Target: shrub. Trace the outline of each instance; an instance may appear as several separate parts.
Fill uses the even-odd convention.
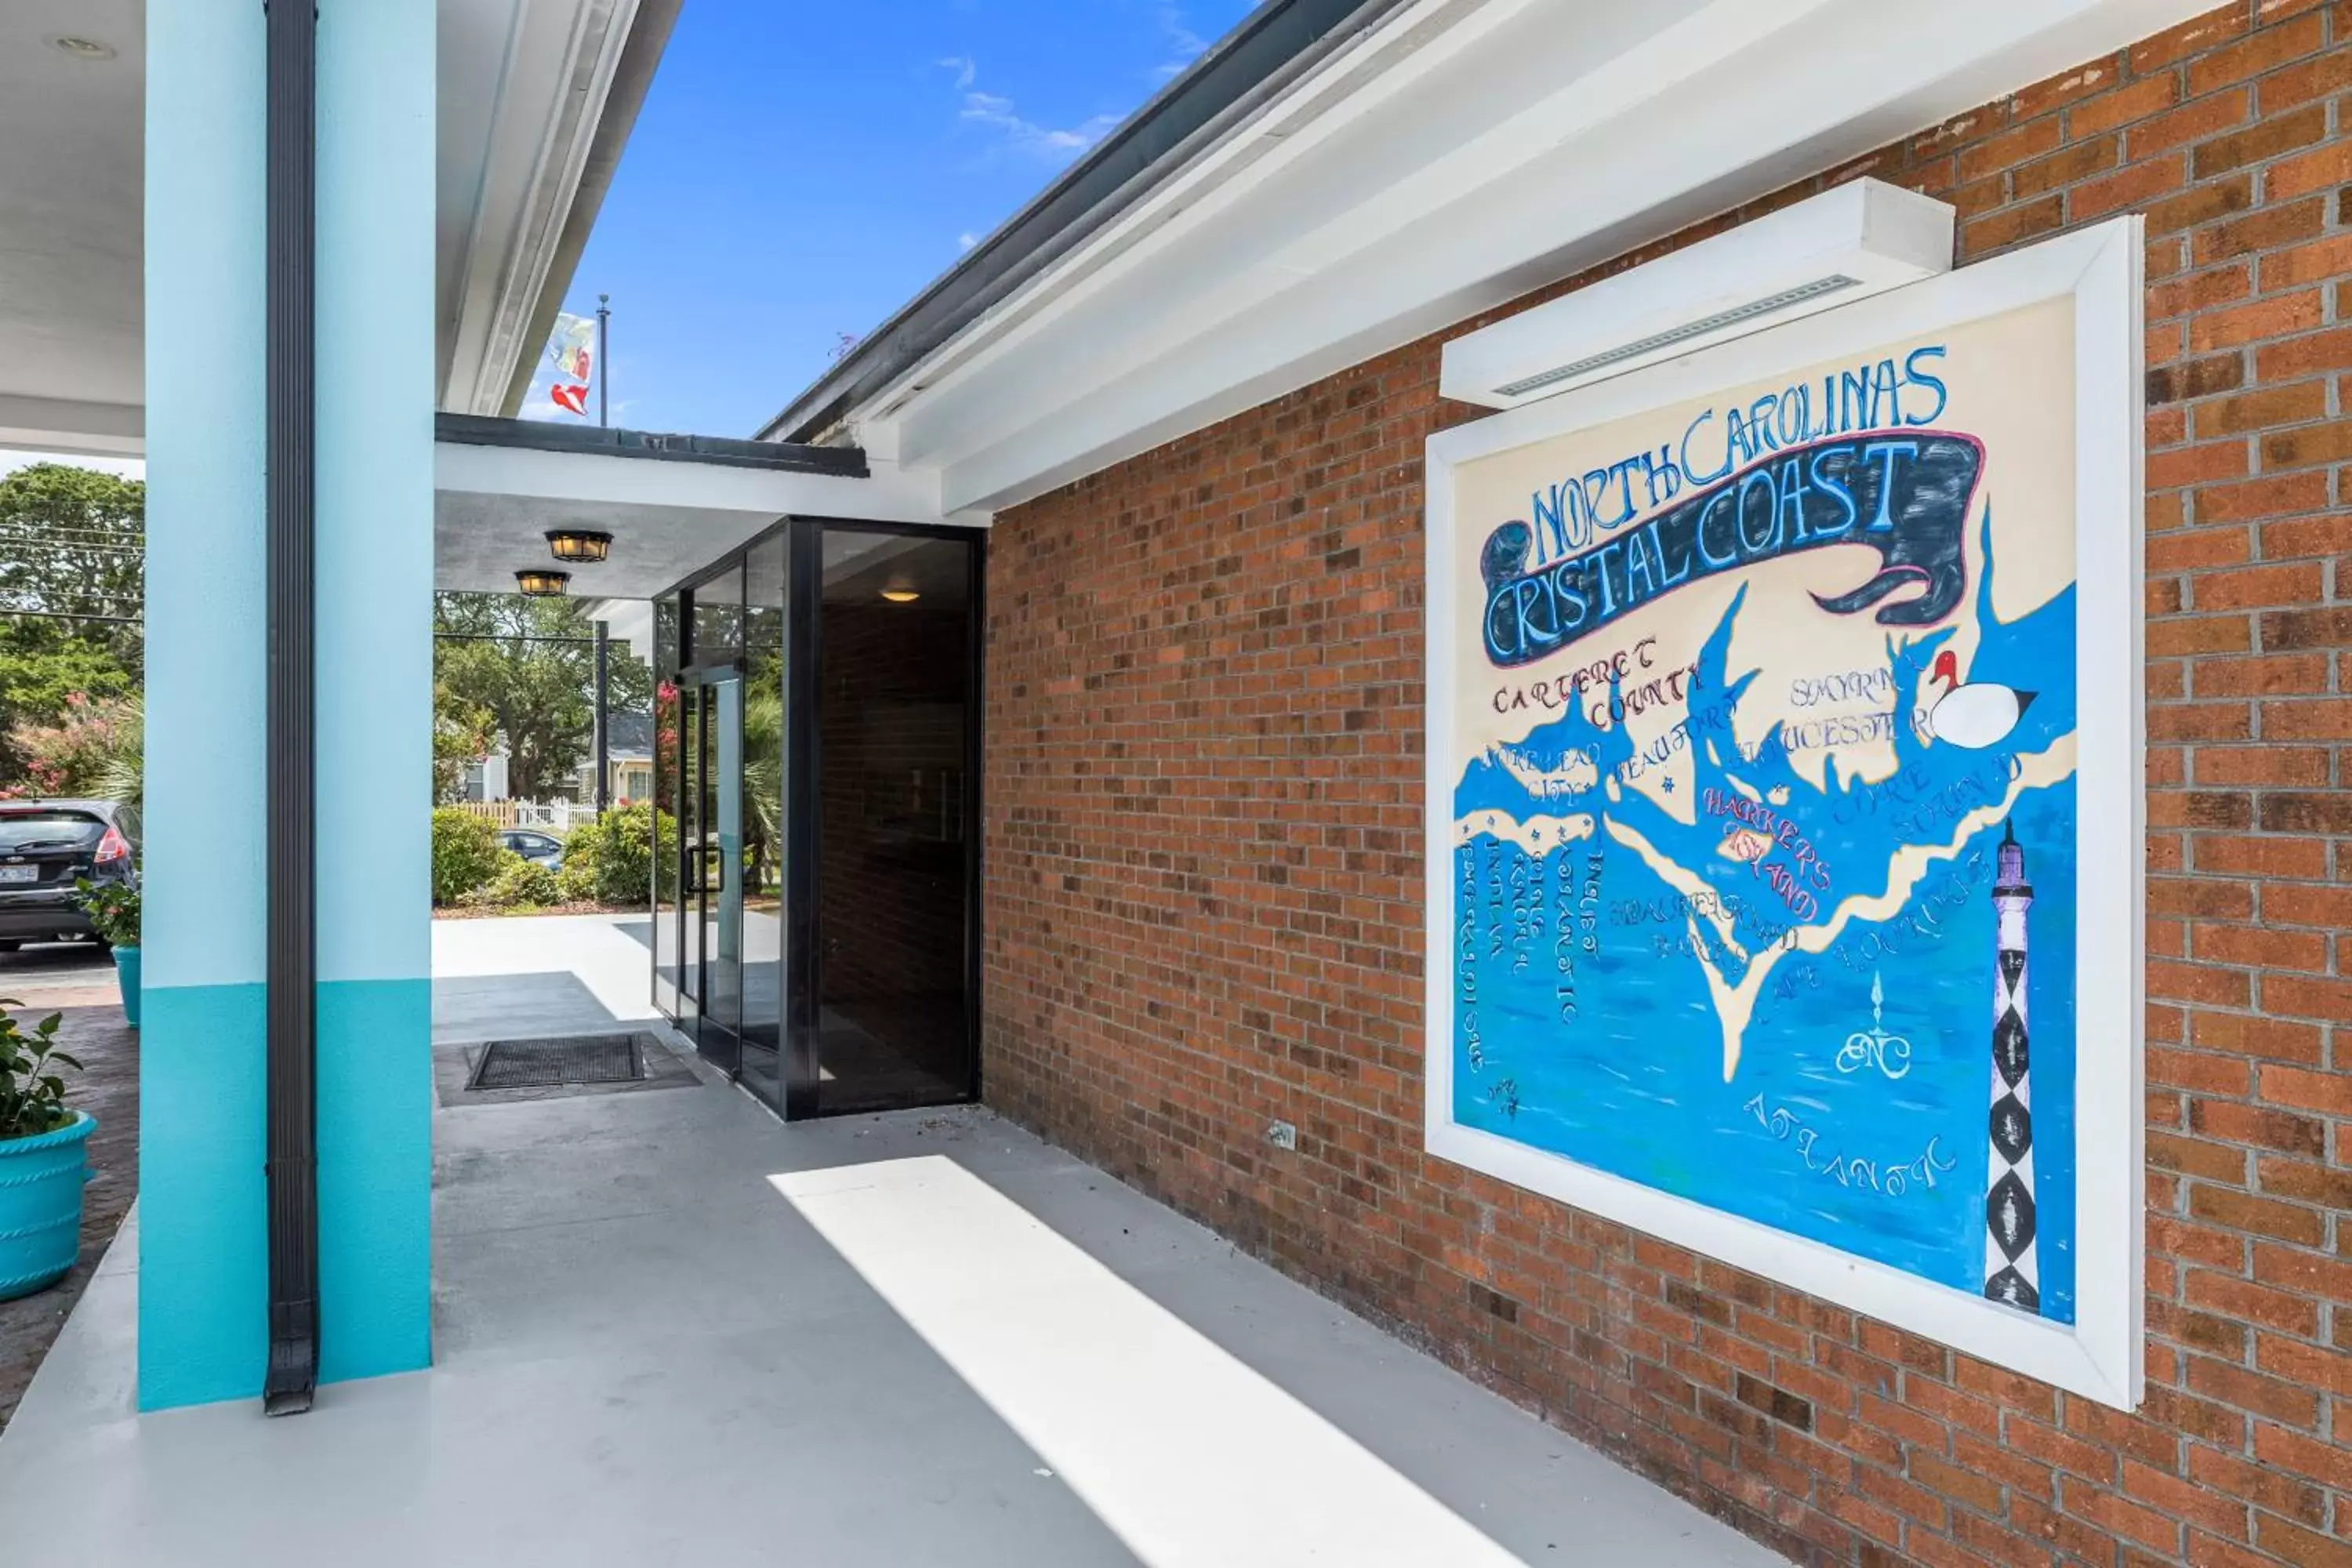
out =
[[[497,828],[487,819],[451,806],[433,811],[431,843],[431,893],[435,905],[448,905],[488,884],[501,868],[501,857],[511,854],[500,844]]]
[[[609,810],[594,820],[573,829],[565,841],[563,879],[568,892],[608,905],[642,907],[650,903],[652,890],[654,809],[648,803]],[[674,825],[667,814],[661,814],[661,833],[666,843],[674,837]]]
[[[479,894],[483,902],[498,908],[541,907],[564,901],[557,871],[508,850],[499,870]]]

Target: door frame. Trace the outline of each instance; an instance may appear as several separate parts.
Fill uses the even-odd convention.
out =
[[[782,537],[787,560],[784,614],[782,936],[779,1059],[783,1118],[799,1121],[826,1114],[820,1103],[819,1023],[822,969],[817,900],[823,839],[821,774],[823,544],[826,531],[934,539],[965,545],[969,634],[966,658],[963,819],[965,862],[962,948],[964,1080],[957,1104],[982,1097],[982,982],[983,971],[985,655],[987,640],[986,568],[987,530],[967,526],[873,521],[851,516],[793,516],[761,531],[655,597],[677,598],[681,657],[690,653],[695,590],[745,565],[751,552]],[[718,679],[744,678],[747,661],[740,658],[707,665],[682,666],[672,678],[681,691]],[[684,819],[680,814],[680,921],[684,939]],[[698,1033],[703,1010],[698,995],[695,1007]],[[678,801],[683,808],[683,743]]]
[[[711,757],[713,769],[719,766],[720,743],[711,731],[725,705],[712,695],[730,684],[735,687],[737,840],[742,840],[742,688],[746,673],[745,660],[738,658],[680,670],[675,680],[681,702],[680,774],[689,773],[683,721],[684,702],[696,702],[696,750]],[[724,914],[711,910],[707,878],[698,874],[692,882],[692,921],[688,921],[685,814],[677,817],[679,871],[680,971],[683,977],[689,926],[696,957],[693,1035],[699,1053],[704,1051],[706,1031],[712,1027],[710,971],[716,956],[705,940]],[[722,861],[719,896],[723,903],[731,884],[736,900],[737,952],[734,983],[735,1017],[731,1029],[722,1020],[717,1026],[730,1036],[726,1060],[712,1060],[732,1079],[740,1079],[746,929],[743,908],[743,872],[739,858],[731,869]],[[711,783],[694,771],[698,789],[692,799],[697,848],[695,869],[701,872],[701,854],[717,826],[702,820],[703,785]],[[723,799],[723,786],[712,786],[709,799]],[[681,807],[688,804],[682,776],[678,797]]]

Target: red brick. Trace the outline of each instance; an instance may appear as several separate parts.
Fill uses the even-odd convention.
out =
[[[2181,87],[2178,73],[2165,72],[2090,98],[2074,105],[2065,111],[2069,136],[2079,139],[2114,130],[2166,110],[2179,100]]]
[[[2021,121],[2112,89],[2123,77],[2123,58],[2119,55],[2069,68],[2018,91],[2010,101],[2012,119]]]
[[[2205,400],[2195,405],[2191,414],[2196,435],[2200,439],[2322,418],[2326,413],[2328,387],[2324,380],[2312,380]]]
[[[2264,172],[2264,196],[2269,201],[2282,201],[2343,184],[2352,178],[2352,142],[2338,141],[2274,163]]]
[[[2352,1568],[2352,1542],[2324,1536],[2266,1514],[2256,1519],[2256,1544],[2265,1552],[2297,1568]]]
[[[2103,137],[2077,142],[2050,156],[2015,169],[2009,176],[2010,195],[2021,199],[2057,190],[2115,168],[2119,160],[2119,146],[2115,137]],[[1987,180],[1983,184],[1998,187],[1999,180]]]
[[[2053,152],[2062,142],[2061,121],[2054,113],[2038,117],[1962,149],[1958,153],[1957,174],[1962,183],[1978,180]]]
[[[2202,180],[2278,157],[2320,142],[2326,135],[2326,113],[2325,105],[2314,104],[2282,114],[2268,116],[2248,128],[2200,142],[2193,150],[2190,162],[2192,178]],[[2267,193],[2271,200],[2278,200],[2283,193],[2273,186]]]
[[[2196,505],[2200,522],[2213,523],[2255,521],[2314,511],[2327,505],[2326,475],[2321,472],[2270,477],[2241,483],[2207,485],[2196,491]]]
[[[2264,738],[2282,741],[2352,740],[2352,700],[2338,698],[2324,700],[2284,700],[2266,702],[2261,706]]]
[[[2133,45],[2126,54],[2133,73],[2145,74],[2198,54],[2208,52],[2246,33],[2249,26],[2248,8],[2242,4],[2231,4],[2207,11]]]
[[[2352,55],[2337,48],[2274,71],[2257,83],[2258,105],[2263,112],[2274,112],[2352,87]]]
[[[2211,51],[2188,63],[2189,91],[2193,95],[2207,93],[2320,53],[2323,42],[2320,16],[2306,14],[2284,24],[2261,28],[2243,40]],[[2286,105],[2265,102],[2266,109],[2274,110]]]
[[[2073,187],[2066,195],[2068,221],[2082,225],[2126,209],[2144,208],[2166,195],[2182,189],[2187,161],[2180,155],[2176,154],[2127,165],[2112,174]],[[2187,226],[2178,223],[2168,223],[2164,227]]]
[[[1972,258],[2055,231],[2064,221],[2064,196],[2054,193],[2044,197],[2011,205],[1965,224],[1961,229],[1964,253]]]
[[[2315,289],[2298,293],[2263,299],[2231,309],[2208,311],[2193,319],[2190,324],[2190,345],[2192,352],[2203,353],[2315,329],[2323,323],[2323,298]]]
[[[2341,1118],[2352,1117],[2352,1072],[2324,1072],[2287,1067],[2264,1067],[2259,1075],[2262,1096],[2273,1103],[2314,1110],[2326,1116]],[[2326,986],[2346,1008],[2352,1008],[2352,981],[2316,982]]]
[[[2257,287],[2265,293],[2299,285],[2330,283],[2352,269],[2352,235],[2316,240],[2261,257],[2257,263]]]
[[[2196,608],[2205,611],[2259,608],[2319,602],[2325,590],[2325,569],[2317,563],[2293,563],[2199,574],[2193,580]]]
[[[2253,1436],[2254,1457],[2264,1466],[2311,1479],[2342,1492],[2352,1493],[2352,1445],[2322,1443],[2284,1427],[2257,1423]]]
[[[2192,237],[2191,245],[2195,264],[2201,267],[2318,238],[2326,225],[2326,205],[2321,198],[2313,197],[2285,205],[2265,207],[2241,217],[2202,228]]]

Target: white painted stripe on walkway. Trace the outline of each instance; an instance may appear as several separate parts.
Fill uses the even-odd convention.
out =
[[[1150,1568],[1220,1568],[1327,1563],[1360,1568],[1481,1568],[1519,1561],[1347,1435],[947,1157],[932,1156],[770,1176],[769,1180],[927,1342]]]

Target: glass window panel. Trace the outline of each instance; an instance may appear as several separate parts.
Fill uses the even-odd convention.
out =
[[[689,663],[696,667],[709,667],[739,658],[743,651],[743,601],[744,575],[740,563],[694,587],[691,593],[693,609]]]

